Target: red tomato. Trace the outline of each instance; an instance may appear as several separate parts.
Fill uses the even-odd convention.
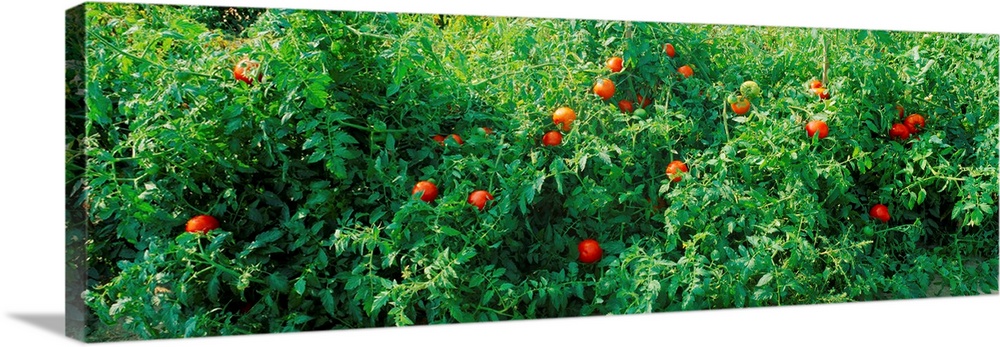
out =
[[[692,77],[694,72],[693,73],[693,69],[690,66],[686,65],[679,67],[677,71],[681,74],[686,78]]]
[[[870,212],[870,216],[876,219],[881,220],[884,224],[890,220],[890,217],[887,206],[880,204],[876,204],[871,208]]]
[[[610,58],[606,61],[606,65],[611,72],[615,73],[620,72],[623,68],[623,59],[620,57],[614,57]]]
[[[824,100],[829,99],[830,95],[829,91],[827,88],[823,87],[820,87],[816,88],[812,88],[811,91],[822,99]]]
[[[634,107],[631,101],[624,99],[623,99],[619,101],[618,105],[620,110],[624,113],[629,114],[627,113],[631,113],[634,111]]]
[[[206,234],[210,231],[216,229],[220,227],[219,221],[215,218],[211,216],[207,215],[199,215],[190,219],[186,224],[186,228],[185,228],[187,232],[196,233]]]
[[[262,79],[262,75],[256,74],[258,73],[257,69],[260,64],[247,58],[244,58],[235,65],[233,69],[233,74],[235,79],[242,81],[250,86],[252,83],[252,79],[253,75],[257,75],[258,82]]]
[[[586,239],[578,243],[579,261],[585,263],[593,263],[599,261],[603,254],[603,251],[597,241],[593,239]]]
[[[908,129],[910,133],[916,134],[925,127],[925,120],[923,116],[919,114],[911,114],[904,120],[904,124]]]
[[[445,137],[441,135],[435,135],[434,137],[433,135],[433,140],[434,140],[443,146],[444,145]]]
[[[419,181],[414,187],[412,191],[412,196],[422,192],[420,199],[426,202],[431,202],[437,198],[438,194],[438,190],[435,184],[431,182],[427,181]]]
[[[487,200],[493,200],[494,198],[492,195],[484,190],[478,190],[471,193],[468,198],[468,203],[473,205],[477,207],[481,212],[485,207]]]
[[[817,79],[814,79],[810,81],[810,85],[809,83],[811,89],[821,88],[823,86],[821,81]]]
[[[644,108],[650,105],[652,102],[651,98],[644,98],[641,94],[637,94],[636,96],[637,104],[638,102],[640,108]]]
[[[897,140],[905,140],[909,138],[910,134],[908,127],[904,125],[899,123],[894,123],[889,132],[890,138]]]
[[[553,112],[552,117],[554,124],[561,125],[563,131],[570,131],[572,122],[576,119],[576,114],[571,108],[567,107],[561,107]]]
[[[742,115],[746,114],[749,110],[751,105],[749,101],[745,98],[740,98],[740,100],[735,103],[731,103],[731,110],[738,115]]]
[[[818,133],[819,139],[825,138],[828,134],[829,130],[827,125],[824,121],[820,120],[812,120],[806,124],[805,129],[807,132],[807,137],[811,138]]]
[[[666,43],[664,46],[664,50],[667,55],[672,58],[676,57],[676,52],[673,45],[670,43]]]
[[[561,144],[562,134],[557,131],[549,131],[543,136],[542,141],[543,146],[557,146]]]
[[[613,82],[609,79],[605,78],[600,80],[594,85],[593,90],[595,94],[601,97],[605,101],[610,99],[613,95],[615,91],[615,86]]]
[[[896,105],[895,107],[898,112],[900,120],[901,119],[904,117],[904,108],[900,105]]]
[[[681,180],[681,176],[680,172],[688,172],[688,167],[682,162],[678,160],[675,160],[668,164],[666,171],[667,177],[672,179],[673,182],[678,182]]]

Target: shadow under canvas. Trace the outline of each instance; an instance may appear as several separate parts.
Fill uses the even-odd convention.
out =
[[[63,335],[65,332],[65,315],[60,313],[13,313],[9,316],[33,325],[56,334]]]

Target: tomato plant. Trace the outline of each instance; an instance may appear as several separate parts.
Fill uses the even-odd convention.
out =
[[[620,72],[623,68],[623,58],[615,56],[617,57],[612,57],[607,60],[605,64],[608,69],[613,73]]]
[[[477,207],[481,211],[484,209],[487,202],[494,199],[493,195],[488,192],[484,190],[477,190],[469,194],[467,201],[468,203]]]
[[[666,175],[674,182],[679,182],[682,177],[682,173],[688,173],[688,168],[686,164],[678,160],[674,160],[667,165],[666,171]]]
[[[614,95],[615,89],[615,85],[610,79],[604,78],[595,83],[593,89],[594,93],[606,101],[610,99]]]
[[[749,100],[745,98],[739,98],[739,100],[734,103],[731,103],[730,105],[733,112],[738,115],[742,115],[746,114],[749,110],[751,105]]]
[[[628,114],[633,112],[634,111],[634,107],[631,101],[624,99],[623,99],[618,102],[618,106],[622,113],[624,113]]]
[[[823,139],[828,135],[829,131],[828,126],[825,121],[821,120],[812,120],[806,124],[805,129],[809,138],[812,138],[817,135],[819,139]]]
[[[561,125],[561,129],[564,131],[569,131],[571,128],[572,122],[576,119],[576,115],[573,109],[566,107],[559,107],[553,112],[552,117],[553,123],[557,125]]]
[[[894,123],[891,127],[889,131],[889,135],[891,139],[898,140],[905,140],[909,138],[911,134],[909,129],[906,125],[899,123]]]
[[[670,43],[666,43],[664,46],[664,52],[671,58],[677,57],[676,56],[676,52],[674,46]]]
[[[426,202],[433,202],[438,196],[438,189],[436,185],[432,182],[428,181],[421,181],[416,183],[412,191],[412,195],[416,195],[420,194],[419,199]]]
[[[549,131],[543,135],[542,142],[543,146],[559,146],[562,142],[562,134],[557,131]]]
[[[206,234],[210,231],[214,230],[220,227],[219,221],[215,218],[209,215],[198,215],[187,221],[185,228],[186,232]]]
[[[639,108],[645,108],[649,106],[652,102],[651,98],[647,98],[640,94],[637,94],[636,97],[637,103],[639,104]]]
[[[678,72],[686,78],[692,77],[694,73],[693,69],[688,65],[683,65],[677,69]]]
[[[875,204],[871,209],[869,214],[873,218],[880,220],[884,223],[887,223],[890,219],[890,217],[887,206],[880,204]]]
[[[585,239],[579,243],[577,248],[578,252],[578,260],[583,263],[594,263],[598,261],[602,258],[603,254],[603,250],[597,240],[591,239]]]
[[[926,126],[925,120],[923,116],[919,114],[911,114],[905,118],[904,123],[903,123],[906,127],[910,133],[915,134],[922,130]]]
[[[87,3],[79,17],[87,35],[66,42],[66,238],[80,248],[66,257],[86,266],[66,277],[80,284],[83,312],[94,340],[206,336],[863,301],[995,292],[998,275],[998,120],[998,45],[995,35],[796,28],[362,12]],[[205,235],[178,231],[194,214],[217,216],[226,223]],[[923,140],[893,143],[884,134],[895,123],[913,127]],[[253,58],[257,72],[243,71],[253,86],[246,89],[230,68],[243,58]],[[595,97],[595,82],[606,78],[615,86],[607,99]],[[629,69],[609,73],[605,58],[629,58]],[[892,206],[891,226],[871,210],[879,201]],[[893,106],[902,105],[925,120],[908,122]],[[829,64],[822,83],[809,81],[825,58]],[[837,89],[836,100],[815,92],[819,88]]]
[[[262,75],[260,75],[258,70],[260,65],[259,63],[248,58],[243,58],[234,65],[233,70],[233,74],[234,78],[249,85],[253,84],[253,77],[257,77],[258,81],[262,81]]]
[[[761,95],[761,91],[760,87],[756,82],[752,81],[746,81],[741,84],[740,89],[740,93],[745,97],[750,99],[759,98]]]

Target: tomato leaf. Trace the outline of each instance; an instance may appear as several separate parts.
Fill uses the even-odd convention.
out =
[[[759,287],[763,286],[769,283],[773,278],[772,274],[770,273],[765,273],[759,280],[755,286]]]
[[[306,281],[304,276],[302,276],[295,282],[294,287],[294,292],[299,295],[303,295],[305,291],[306,287]]]

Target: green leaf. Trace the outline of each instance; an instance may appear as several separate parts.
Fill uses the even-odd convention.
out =
[[[329,76],[320,74],[319,77],[314,79],[305,90],[307,103],[314,108],[324,108],[327,104],[325,100],[329,98],[329,94],[326,91],[327,85],[331,80]]]
[[[273,229],[268,231],[258,234],[255,240],[251,245],[252,248],[258,248],[275,241],[282,237],[284,233],[281,229]]]
[[[328,314],[332,316],[336,316],[337,312],[336,305],[336,301],[333,295],[332,296],[332,291],[328,289],[325,289],[320,292],[319,297],[320,295],[320,300],[325,310]]]
[[[216,271],[216,273],[209,281],[207,288],[209,299],[214,303],[219,303],[220,277],[220,273]]]
[[[302,276],[295,282],[294,287],[294,292],[299,295],[303,295],[305,291],[306,287],[306,281],[304,276]]]
[[[773,277],[771,273],[765,273],[760,279],[756,285],[758,288],[767,284],[771,281]]]

